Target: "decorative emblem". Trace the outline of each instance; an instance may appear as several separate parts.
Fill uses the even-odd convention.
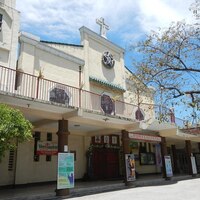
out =
[[[69,102],[70,98],[64,89],[56,88],[56,87],[50,91],[50,96],[49,100],[53,102],[59,103],[67,105],[69,105]]]
[[[115,61],[113,58],[112,54],[111,53],[107,51],[108,52],[104,52],[102,57],[102,61],[105,66],[106,67],[110,69],[113,67],[114,67]]]
[[[101,97],[101,107],[105,114],[110,114],[110,115],[115,111],[115,107],[113,102],[111,98],[110,97],[110,96],[103,94]]]

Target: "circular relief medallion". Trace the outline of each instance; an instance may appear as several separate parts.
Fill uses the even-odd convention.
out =
[[[102,61],[105,66],[105,67],[110,68],[114,67],[115,61],[113,58],[112,54],[110,52],[106,51],[107,52],[104,52],[102,57]]]

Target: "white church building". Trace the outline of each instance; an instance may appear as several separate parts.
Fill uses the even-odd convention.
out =
[[[19,12],[15,10],[15,0],[0,0],[0,102],[20,110],[33,125],[33,139],[27,143],[18,144],[18,148],[14,151],[7,152],[0,165],[0,186],[24,184],[41,182],[56,181],[57,175],[57,151],[63,151],[63,146],[67,145],[69,151],[75,154],[75,179],[87,178],[94,180],[124,178],[124,154],[134,153],[137,174],[149,174],[162,173],[162,163],[160,159],[167,155],[171,156],[173,172],[179,174],[193,174],[192,167],[190,160],[191,152],[195,155],[196,160],[200,158],[200,137],[182,132],[178,128],[180,124],[169,109],[154,104],[154,91],[143,85],[143,90],[139,91],[138,86],[141,82],[130,70],[125,67],[124,58],[125,49],[111,42],[106,37],[107,26],[102,18],[96,21],[100,27],[100,34],[96,33],[84,26],[80,28],[80,44],[68,44],[41,40],[38,36],[23,32],[19,32]],[[162,123],[159,119],[160,114],[165,114],[166,118]],[[199,173],[200,166],[196,165]]]

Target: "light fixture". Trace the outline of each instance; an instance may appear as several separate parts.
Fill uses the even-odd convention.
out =
[[[109,120],[109,118],[103,118],[103,119],[105,122]]]

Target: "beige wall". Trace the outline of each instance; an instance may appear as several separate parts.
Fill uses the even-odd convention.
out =
[[[125,87],[124,72],[124,49],[114,44],[90,30],[85,27],[81,27],[80,29],[81,39],[81,43],[84,47],[84,59],[85,63],[84,72],[84,89],[89,90],[90,90],[89,77],[90,76],[109,82],[113,84],[119,85],[124,88]],[[111,69],[107,69],[102,63],[102,56],[105,51],[109,51],[112,54],[115,61],[115,66]]]
[[[2,31],[1,29],[0,36],[0,65],[1,65],[15,69],[16,67],[17,54],[18,42],[19,23],[19,19],[20,13],[16,10],[15,9],[15,0],[7,0],[5,1],[1,1],[1,3],[6,3],[4,4],[0,4],[0,12],[3,16]]]
[[[21,42],[21,53],[19,61],[19,68],[23,70],[24,72],[38,76],[40,72],[41,73],[42,73],[43,78],[47,79],[64,84],[76,87],[79,87],[79,65],[69,60],[63,58],[58,55],[52,54],[50,52],[37,48],[38,47],[27,43]]]
[[[14,182],[14,171],[9,171],[8,168],[9,152],[6,152],[5,157],[3,157],[2,161],[0,163],[0,186],[7,185],[12,185]]]
[[[25,143],[19,145],[17,153],[17,157],[16,180],[16,184],[22,184],[38,182],[56,181],[57,175],[57,156],[52,156],[52,160],[48,162],[46,160],[46,156],[41,155],[38,163],[33,160],[34,150],[34,141],[32,141]],[[75,179],[82,179],[86,171],[86,150],[88,149],[90,141],[90,137],[81,136],[77,135],[72,135],[72,133],[69,137],[69,151],[76,151],[75,172]],[[13,184],[14,178],[14,171],[8,171],[8,156],[7,154],[0,165],[0,172],[1,174],[0,185],[6,185]],[[46,141],[46,132],[41,132],[41,141]],[[52,140],[57,143],[57,136],[54,132],[52,135],[53,136]]]

